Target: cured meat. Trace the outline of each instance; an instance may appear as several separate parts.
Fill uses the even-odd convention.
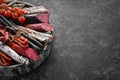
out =
[[[12,58],[8,57],[10,56],[4,55],[6,54],[0,51],[0,66],[8,66],[12,64],[13,64]]]
[[[37,17],[37,20],[41,21],[39,22],[48,23],[49,22],[49,18],[50,14],[48,10],[43,6],[40,6],[36,7],[24,8],[26,15],[30,17],[29,19],[36,19]],[[34,18],[31,17],[34,16]]]
[[[43,6],[33,6],[35,7],[24,8],[26,14],[31,14],[44,13],[49,13],[49,11]]]
[[[49,13],[38,13],[38,15],[36,16],[38,20],[39,20],[44,23],[48,23],[49,21]]]
[[[47,32],[55,30],[54,29],[52,25],[48,23],[38,23],[34,24],[28,24],[24,26],[27,28],[28,28],[38,31],[43,32]]]
[[[14,50],[21,55],[28,58],[32,60],[37,60],[39,57],[37,52],[31,48],[28,47],[28,40],[27,42],[26,38],[20,37],[15,37],[13,41],[12,42],[8,42],[8,45]],[[32,56],[31,57],[31,55],[32,55]]]
[[[9,42],[8,45],[15,51],[21,55],[26,57],[25,50],[26,49],[24,49],[17,44],[13,42]]]
[[[0,40],[4,42],[8,41],[9,37],[9,33],[4,30],[3,31],[0,27]]]
[[[27,39],[19,36],[20,37],[15,36],[13,41],[11,42],[7,42],[8,45],[14,50],[21,55],[27,57],[26,53],[25,52],[25,51],[28,47],[28,43]]]
[[[46,42],[47,40],[47,42],[51,42],[53,40],[53,36],[49,34],[45,33],[43,33],[33,30],[29,28],[21,27],[19,27],[19,29],[26,30],[29,34],[31,36],[37,39],[38,40]]]
[[[24,49],[28,48],[28,40],[26,38],[18,36],[15,36],[13,42],[14,42]]]
[[[19,30],[16,31],[17,28],[16,27],[18,27],[18,25],[13,25],[10,21],[6,19],[5,17],[0,15],[0,18],[2,18],[2,19],[0,19],[0,22],[4,25],[8,26],[8,27],[11,26],[12,29],[8,30],[11,34],[15,35],[15,34],[17,34],[18,32],[21,32],[19,35],[23,36],[24,37],[27,38],[29,40],[29,45],[31,45],[35,47],[35,46],[38,46],[40,50],[43,50],[44,46],[41,42],[36,40],[36,39],[31,38],[30,36],[24,33],[24,31],[19,31]],[[34,45],[31,44],[34,44]],[[34,45],[36,45],[34,46]]]
[[[26,51],[26,55],[28,55],[28,59],[29,58],[33,60],[38,60],[39,59],[39,55],[38,54],[34,49],[30,48],[26,49],[25,53]]]
[[[25,64],[29,64],[29,59],[23,57],[19,55],[13,50],[8,46],[6,45],[1,41],[0,42],[0,50],[5,53],[5,54],[9,56],[14,60],[19,63]]]

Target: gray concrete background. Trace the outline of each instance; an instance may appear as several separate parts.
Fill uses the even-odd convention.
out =
[[[54,34],[55,38],[52,51],[50,55],[44,63],[38,68],[34,71],[30,73],[20,77],[15,78],[11,79],[20,80],[120,80],[120,0],[27,0],[25,1],[36,5],[44,5],[51,12],[50,21],[53,25],[55,28]]]

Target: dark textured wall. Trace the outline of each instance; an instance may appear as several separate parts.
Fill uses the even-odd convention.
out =
[[[120,80],[120,0],[26,0],[26,2],[32,3],[35,5],[43,5],[47,7],[51,13],[50,20],[50,22],[54,25],[55,29],[54,34],[55,38],[52,51],[50,55],[44,63],[38,68],[34,71],[24,76],[11,79],[20,80]]]

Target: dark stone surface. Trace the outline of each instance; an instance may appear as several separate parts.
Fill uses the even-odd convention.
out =
[[[55,37],[55,38],[52,51],[50,55],[44,63],[38,68],[34,71],[30,73],[23,76],[12,78],[9,79],[14,80],[120,80],[120,0],[25,0],[28,2],[32,3],[36,5],[43,5],[47,7],[50,11],[51,13],[50,22],[54,25],[55,29],[54,33]]]

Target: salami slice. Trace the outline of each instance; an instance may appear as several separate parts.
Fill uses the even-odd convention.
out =
[[[37,17],[36,15],[37,19],[38,19],[42,22],[44,23],[48,23],[49,21],[49,13],[38,13]]]
[[[32,60],[38,60],[39,58],[39,56],[37,52],[33,49],[32,48],[28,48],[27,50],[26,48],[26,54],[28,57],[29,58]]]
[[[48,23],[37,23],[35,24],[29,24],[25,26],[25,27],[38,31],[43,32],[47,32],[55,30],[54,29],[52,25]]]

